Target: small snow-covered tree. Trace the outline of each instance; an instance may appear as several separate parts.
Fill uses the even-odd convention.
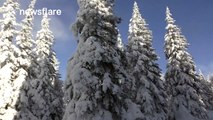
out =
[[[123,41],[122,40],[120,32],[117,36],[117,44],[116,42],[118,49],[122,52],[123,52],[125,48],[124,47]]]
[[[147,24],[140,14],[138,6],[136,2],[134,4],[132,17],[130,21],[129,28],[129,32],[127,50],[127,57],[129,65],[129,71],[135,79],[134,82],[136,90],[133,90],[133,101],[139,105],[141,111],[144,115],[144,120],[166,120],[167,118],[166,114],[167,112],[167,96],[165,91],[165,87],[162,79],[161,78],[161,71],[158,64],[156,62],[158,58],[152,46],[152,34],[150,30],[148,29]]]
[[[17,69],[17,65],[16,61],[17,53],[16,51],[18,51],[16,47],[13,43],[15,41],[13,41],[16,35],[17,29],[16,31],[16,26],[17,26],[15,13],[19,6],[18,2],[15,0],[6,0],[1,8],[3,16],[3,17],[0,21],[1,28],[0,37],[0,86],[1,84],[0,91],[0,97],[1,95],[0,104],[0,119],[3,120],[12,120],[16,114],[16,102],[18,98],[17,93],[16,84],[20,84],[22,83],[17,83],[17,81],[15,81],[16,75],[15,77],[15,73]]]
[[[181,31],[175,23],[175,21],[172,17],[172,15],[170,12],[169,8],[167,7],[166,14],[166,18],[167,26],[166,28],[167,32],[165,36],[165,54],[168,61],[166,75],[165,73],[165,78],[167,87],[167,91],[170,96],[170,101],[169,120],[182,120],[184,119],[189,120],[193,119],[194,120],[200,119],[198,120],[208,119],[204,105],[200,95],[199,92],[201,89],[200,85],[199,87],[199,83],[195,78],[196,73],[195,69],[195,65],[193,61],[192,57],[187,51],[188,44],[186,38],[182,35]]]
[[[78,0],[79,8],[76,22],[73,26],[73,30],[76,36],[79,36],[79,41],[77,51],[68,63],[67,78],[64,85],[65,93],[65,100],[67,104],[65,114],[62,120],[121,120],[122,112],[124,108],[123,103],[124,89],[128,90],[130,86],[126,86],[127,74],[123,67],[121,63],[121,59],[120,53],[117,46],[117,40],[118,30],[116,29],[116,25],[119,21],[119,19],[113,15],[113,4],[114,0]]]

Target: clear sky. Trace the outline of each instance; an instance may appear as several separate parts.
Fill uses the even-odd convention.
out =
[[[165,29],[166,24],[165,21],[165,10],[167,5],[170,9],[177,24],[182,30],[182,32],[185,36],[190,44],[189,51],[193,57],[196,64],[197,68],[202,70],[206,74],[213,73],[213,9],[213,0],[150,0],[136,0],[140,9],[142,15],[145,19],[153,33],[153,37],[154,47],[156,51],[160,58],[158,62],[160,66],[164,73],[166,66],[166,61],[164,56],[163,49]],[[62,16],[51,16],[51,28],[55,36],[55,44],[54,49],[60,62],[60,72],[62,76],[62,79],[65,79],[67,62],[76,50],[77,45],[76,40],[73,36],[70,30],[71,24],[75,21],[76,13],[78,9],[77,0],[37,0],[36,9],[40,9],[45,7],[49,9],[62,9]],[[134,0],[116,0],[115,7],[114,11],[116,15],[122,18],[122,22],[119,26],[120,32],[123,40],[125,44],[127,43],[128,27],[129,21],[131,17]],[[34,35],[39,28],[40,30],[40,22],[41,16],[35,16]],[[18,0],[21,2],[22,8],[26,8],[29,1],[23,0]],[[0,2],[1,6],[4,0],[1,0]],[[18,19],[22,19],[19,16]]]

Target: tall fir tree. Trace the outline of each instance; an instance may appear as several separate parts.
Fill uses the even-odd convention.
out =
[[[165,36],[165,51],[166,59],[168,60],[167,69],[165,76],[166,83],[167,87],[167,91],[170,96],[170,101],[169,120],[198,120],[204,120],[208,119],[207,113],[200,95],[199,92],[202,89],[199,85],[199,81],[197,81],[195,75],[196,75],[195,66],[192,57],[187,51],[188,44],[186,38],[182,35],[181,31],[175,23],[175,21],[172,17],[172,15],[170,12],[169,8],[167,6],[166,14],[166,18],[167,26],[166,28],[167,32]]]
[[[49,19],[47,15],[44,15],[43,19],[41,24],[42,28],[37,34],[37,38],[36,45],[35,51],[34,49],[35,55],[37,60],[36,60],[39,65],[41,71],[38,72],[41,72],[38,78],[43,78],[49,80],[50,84],[51,83],[54,87],[56,82],[57,84],[57,79],[58,81],[60,77],[59,72],[59,63],[56,57],[56,54],[53,49],[54,37],[52,32],[49,27]]]
[[[15,80],[16,82],[15,84],[17,85],[15,90],[20,92],[17,93],[18,98],[16,102],[16,105],[17,113],[14,119],[18,120],[35,119],[35,117],[32,112],[27,108],[29,108],[29,104],[27,100],[28,96],[28,95],[25,93],[29,91],[29,84],[25,84],[30,80],[29,77],[29,73],[32,62],[33,61],[32,52],[34,40],[32,38],[32,33],[34,16],[33,16],[32,12],[34,9],[34,5],[35,7],[36,0],[32,0],[29,5],[27,10],[28,12],[25,16],[20,25],[21,26],[21,30],[17,32],[16,40],[16,44],[19,50],[18,52],[18,56],[16,60],[18,64],[18,68],[16,72],[16,76]]]
[[[134,78],[135,80],[134,79],[135,90],[133,90],[133,101],[139,105],[141,111],[144,115],[144,120],[166,120],[167,118],[167,96],[165,90],[164,82],[162,79],[161,74],[161,70],[156,62],[158,58],[152,46],[152,34],[150,30],[148,29],[147,24],[140,14],[138,6],[136,2],[134,4],[132,17],[130,21],[129,28],[129,32],[127,50],[127,57],[129,65],[129,71]]]
[[[35,57],[33,57],[28,73],[29,74],[22,86],[22,90],[20,94],[20,101],[18,101],[17,107],[20,111],[17,115],[17,120],[31,120],[29,119],[38,120],[61,120],[63,115],[63,108],[62,97],[59,91],[54,86],[53,81],[54,81],[58,80],[57,61],[55,54],[52,49],[52,46],[54,38],[53,33],[50,31],[49,26],[49,20],[46,14],[44,16],[41,22],[41,29],[37,34],[36,46],[33,52],[34,53],[28,53]],[[22,45],[23,43],[25,41],[22,41]]]
[[[116,24],[121,20],[113,15],[113,4],[114,0],[78,0],[79,8],[77,19],[73,27],[73,31],[77,37],[79,35],[79,41],[76,54],[70,59],[68,64],[67,77],[64,88],[65,90],[65,100],[67,104],[65,114],[62,120],[82,120],[86,119],[91,120],[122,120],[123,104],[123,98],[124,94],[123,90],[127,90],[132,86],[127,86],[127,81],[128,76],[121,63],[121,56],[117,46],[117,39],[118,31],[116,28]]]
[[[60,78],[58,68],[59,63],[53,50],[54,37],[52,31],[50,30],[49,21],[50,20],[47,15],[48,14],[44,14],[41,23],[41,30],[37,32],[37,37],[35,50],[34,50],[36,58],[36,62],[35,62],[39,67],[39,69],[35,71],[36,79],[34,80],[38,83],[35,84],[37,88],[35,88],[41,98],[44,105],[42,111],[36,111],[41,114],[41,115],[40,119],[51,120],[61,120],[63,115],[63,103],[61,89],[63,88],[57,88],[58,84],[60,84],[59,79]],[[41,101],[35,101],[38,102],[37,105]],[[42,91],[44,92],[39,92]]]
[[[12,120],[16,114],[17,113],[16,108],[16,102],[18,98],[18,92],[16,87],[17,87],[22,83],[18,83],[15,79],[16,78],[15,74],[18,66],[17,65],[16,61],[17,53],[16,51],[18,51],[17,47],[13,44],[17,31],[16,29],[17,25],[15,13],[16,11],[19,7],[17,0],[6,0],[1,8],[2,16],[3,17],[0,21],[1,28],[0,37],[0,86],[1,84],[0,91],[0,97],[1,95],[0,104],[0,119],[3,120]]]

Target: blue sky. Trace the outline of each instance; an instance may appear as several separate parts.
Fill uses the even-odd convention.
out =
[[[205,74],[209,74],[213,73],[213,22],[213,0],[207,0],[204,1],[200,0],[136,0],[140,9],[142,15],[145,19],[153,33],[153,44],[156,51],[160,58],[158,62],[164,73],[166,66],[166,61],[164,56],[163,49],[165,29],[166,24],[165,21],[165,10],[167,5],[170,9],[177,24],[182,30],[182,32],[186,37],[190,44],[189,51],[193,57],[198,69],[199,67]],[[50,16],[51,20],[51,28],[55,36],[55,44],[54,49],[60,62],[60,72],[62,76],[62,79],[65,79],[67,62],[76,50],[77,45],[76,40],[73,36],[70,29],[71,25],[75,20],[76,13],[78,9],[77,0],[37,0],[36,9],[40,9],[44,7],[51,9],[62,9],[62,16]],[[132,9],[134,0],[116,0],[115,7],[114,11],[116,15],[122,18],[122,23],[118,25],[120,30],[124,43],[127,43],[128,28],[129,20],[132,14]],[[40,22],[41,16],[35,16],[34,33],[35,36],[36,31],[40,29]],[[19,0],[22,8],[26,8],[29,2],[25,0]],[[0,2],[1,6],[4,0],[1,0]],[[21,16],[17,17],[20,21]]]

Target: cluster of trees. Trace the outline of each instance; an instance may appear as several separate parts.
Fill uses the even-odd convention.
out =
[[[58,71],[58,64],[55,53],[52,49],[54,38],[53,34],[49,28],[49,19],[47,15],[44,15],[41,24],[41,29],[37,33],[35,40],[32,35],[33,23],[34,17],[32,13],[28,13],[20,23],[16,21],[16,13],[20,6],[17,0],[6,0],[0,8],[0,14],[2,15],[2,19],[0,21],[0,88],[0,119],[3,120],[61,120],[63,115],[63,103],[61,91],[61,83],[59,79],[60,77]],[[28,11],[33,11],[36,1],[37,0],[32,0],[28,8]]]
[[[3,120],[101,120],[210,120],[209,111],[213,111],[213,89],[212,78],[207,81],[204,76],[196,71],[192,57],[187,51],[188,44],[186,39],[172,17],[168,7],[166,11],[166,22],[167,22],[165,38],[165,56],[168,61],[166,75],[162,75],[161,70],[157,63],[158,57],[152,44],[152,33],[149,29],[145,19],[141,16],[137,2],[134,3],[132,18],[130,20],[128,36],[128,43],[125,47],[120,36],[117,26],[122,20],[113,14],[113,10],[114,0],[78,0],[79,8],[78,14],[75,22],[72,27],[74,33],[78,39],[78,45],[77,50],[68,63],[67,77],[63,86],[59,79],[58,62],[55,53],[52,48],[54,40],[53,34],[49,28],[49,19],[47,15],[44,15],[41,24],[41,30],[38,31],[35,40],[32,35],[34,15],[28,13],[21,22],[16,22],[16,12],[19,8],[19,3],[15,0],[6,0],[0,9],[0,13],[3,17],[0,21],[0,104],[0,119]],[[37,0],[32,0],[27,11],[32,11]]]
[[[180,29],[176,24],[168,7],[166,10],[166,23],[167,21],[164,50],[167,61],[167,70],[164,77],[157,63],[158,58],[152,45],[152,33],[149,29],[145,20],[140,14],[138,6],[136,2],[134,4],[132,17],[129,24],[128,43],[125,47],[123,44],[117,26],[121,20],[113,14],[113,5],[114,0],[78,0],[79,8],[76,20],[72,27],[74,33],[78,39],[78,45],[77,50],[73,57],[69,60],[68,65],[67,78],[64,84],[64,98],[66,106],[63,120],[147,120],[211,120],[208,111],[213,111],[213,93],[212,84],[206,80],[202,74],[196,71],[195,64],[191,56],[187,51],[188,43],[186,39],[182,34]]]

